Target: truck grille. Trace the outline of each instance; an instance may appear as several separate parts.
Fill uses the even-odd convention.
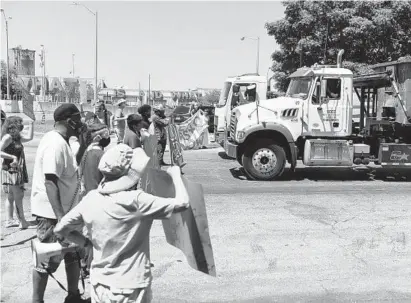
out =
[[[235,136],[237,121],[235,113],[233,113],[231,114],[230,125],[230,137],[234,140],[235,140]]]
[[[296,117],[298,114],[298,108],[292,108],[290,109],[286,109],[282,111],[282,117]]]

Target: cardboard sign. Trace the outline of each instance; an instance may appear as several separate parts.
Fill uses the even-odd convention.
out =
[[[208,119],[202,110],[198,110],[193,116],[183,123],[176,125],[181,146],[184,150],[201,148],[203,145],[204,138],[202,135],[208,128]]]
[[[147,168],[141,177],[140,186],[145,192],[150,193],[152,190],[152,180],[154,180],[152,175],[152,169],[160,169],[160,167],[157,155],[157,138],[155,135],[151,135],[143,141],[143,148],[146,154],[150,159],[147,165]]]
[[[165,129],[167,130],[168,144],[169,145],[171,161],[172,165],[176,165],[182,168],[185,164],[183,158],[183,150],[181,146],[177,129],[175,125],[171,124]]]
[[[34,108],[33,106],[34,96],[31,95],[24,90],[22,90],[23,92],[22,105],[23,109],[23,113],[29,117],[30,119],[35,120]]]
[[[210,237],[203,190],[201,185],[190,181],[183,177],[182,178],[185,186],[188,192],[190,207],[185,211],[173,214],[168,220],[162,220],[164,232],[168,243],[174,246],[182,251],[186,257],[189,264],[192,268],[210,275],[216,276],[216,271]],[[151,180],[151,190],[147,193],[166,198],[175,197],[175,190],[172,179],[165,171],[153,169],[149,169],[149,173]]]

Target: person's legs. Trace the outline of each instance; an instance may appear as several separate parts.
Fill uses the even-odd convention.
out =
[[[161,140],[161,141],[158,142],[157,150],[158,156],[158,160],[160,165],[167,165],[164,161],[164,154],[166,146],[166,141]]]
[[[5,228],[10,227],[14,225],[13,219],[14,213],[14,197],[13,192],[10,185],[3,185],[3,187],[7,188],[7,193],[6,212],[6,220],[7,220]]]
[[[38,270],[34,269],[33,270],[33,280],[32,278],[33,284],[33,291],[32,302],[35,303],[44,303],[44,295],[48,280],[48,275],[47,273],[39,272]]]
[[[80,269],[79,262],[78,258],[75,253],[66,253],[64,257],[67,281],[68,289],[69,293],[74,294],[78,294],[78,284],[80,276]]]
[[[10,186],[10,191],[12,191],[13,192],[16,209],[17,216],[20,223],[20,229],[24,229],[28,228],[28,223],[25,218],[23,206],[24,190],[22,185],[12,185],[14,186]]]

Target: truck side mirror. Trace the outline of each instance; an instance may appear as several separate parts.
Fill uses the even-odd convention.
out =
[[[322,79],[321,82],[321,93],[320,95],[321,99],[326,97],[326,96],[327,80]]]

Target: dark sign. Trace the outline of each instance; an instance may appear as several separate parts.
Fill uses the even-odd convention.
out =
[[[174,124],[170,124],[167,128],[168,140],[170,152],[171,160],[172,164],[177,166],[182,167],[185,165],[183,158],[183,151],[179,138],[179,134],[177,129],[175,125]]]

